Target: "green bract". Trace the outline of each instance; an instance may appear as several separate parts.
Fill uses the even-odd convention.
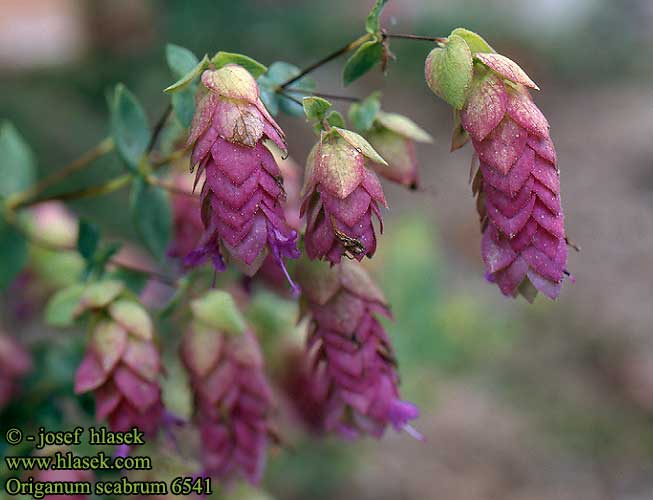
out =
[[[191,302],[191,309],[196,320],[203,324],[219,331],[234,334],[241,334],[245,332],[246,328],[246,324],[231,295],[225,291],[217,290],[211,290],[202,297]]]
[[[473,54],[486,52],[491,53],[495,52],[489,44],[479,35],[471,31],[464,28],[456,28],[451,32],[450,36],[458,36],[464,39]]]
[[[267,67],[255,60],[247,56],[242,54],[219,51],[211,60],[211,62],[214,66],[216,70],[228,64],[235,64],[244,68],[255,78],[257,78],[265,73],[268,69]]]
[[[457,35],[452,35],[448,40],[444,48],[435,48],[427,57],[425,68],[425,75],[430,88],[439,96],[456,109],[462,109],[466,100],[467,91],[472,80],[473,64],[471,50],[463,38]]]
[[[52,326],[59,327],[65,327],[70,326],[74,323],[79,305],[86,287],[81,284],[76,284],[59,290],[51,297],[46,306],[44,315],[46,323]]]
[[[202,60],[198,62],[196,66],[188,72],[176,82],[165,89],[164,88],[164,92],[169,93],[176,92],[183,89],[187,86],[205,70],[209,67],[210,62],[207,55],[205,55]]]
[[[302,101],[305,114],[308,120],[314,120],[321,121],[325,117],[326,113],[332,106],[330,102],[323,98],[314,96],[304,97]]]

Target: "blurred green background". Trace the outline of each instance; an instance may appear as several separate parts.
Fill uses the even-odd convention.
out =
[[[479,252],[480,236],[471,190],[467,184],[470,149],[449,154],[450,110],[430,93],[423,80],[423,60],[432,46],[426,42],[393,40],[391,47],[397,57],[385,78],[374,72],[343,91],[340,84],[341,59],[314,73],[320,91],[362,96],[380,87],[385,110],[407,114],[435,137],[435,144],[418,147],[424,190],[414,193],[386,185],[390,208],[378,254],[370,265],[390,299],[396,319],[387,324],[396,345],[405,396],[423,407],[417,427],[428,439],[421,444],[404,435],[389,435],[381,442],[350,443],[298,441],[292,450],[280,450],[271,457],[264,487],[273,497],[287,499],[315,498],[485,500],[641,500],[653,498],[653,141],[653,3],[649,0],[586,0],[492,1],[390,0],[383,18],[389,32],[444,36],[459,25],[479,32],[500,52],[518,61],[543,90],[535,98],[549,120],[558,151],[568,235],[583,251],[571,254],[569,266],[577,281],[567,285],[556,304],[539,297],[534,305],[502,298],[496,288],[484,282]],[[296,1],[139,0],[3,0],[0,4],[0,118],[11,120],[36,151],[40,175],[57,168],[91,147],[108,133],[106,91],[123,81],[143,102],[153,123],[169,99],[160,91],[172,81],[164,59],[164,46],[169,41],[201,53],[222,50],[245,53],[266,64],[282,59],[302,67],[360,35],[370,2],[337,0]],[[128,214],[114,209],[126,200],[126,191],[71,205],[77,213],[92,217],[113,237],[134,238]],[[293,157],[302,164],[314,138],[303,120],[281,117]],[[109,156],[69,181],[67,189],[115,176],[123,167]]]

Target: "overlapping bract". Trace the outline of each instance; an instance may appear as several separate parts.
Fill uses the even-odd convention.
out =
[[[387,165],[372,163],[372,167],[377,174],[389,180],[403,185],[412,189],[417,189],[419,182],[418,164],[415,149],[415,142],[432,142],[432,137],[411,120],[399,114],[379,111],[376,116],[375,121],[371,129],[363,135],[386,161]]]
[[[102,303],[94,302],[95,298],[89,295],[89,301],[82,300],[78,312],[92,311],[94,317],[92,321],[88,348],[75,376],[75,390],[77,394],[93,391],[96,405],[96,419],[100,421],[107,420],[112,431],[127,431],[136,426],[147,434],[154,434],[162,423],[163,409],[158,378],[161,371],[160,356],[154,342],[151,320],[144,309],[136,301],[115,297]]]
[[[496,283],[505,295],[514,296],[521,292],[530,301],[538,290],[553,299],[559,295],[566,269],[567,253],[563,215],[560,198],[560,184],[555,150],[549,135],[548,121],[534,103],[525,85],[533,83],[525,76],[518,79],[524,84],[504,80],[509,76],[515,78],[515,71],[496,73],[504,67],[494,65],[489,68],[477,65],[467,102],[460,113],[461,125],[471,138],[480,166],[474,188],[479,198],[478,207],[483,223],[482,254],[489,280]]]
[[[406,430],[415,434],[408,422],[418,417],[419,411],[415,405],[399,399],[398,386],[399,381],[390,340],[376,315],[390,316],[384,296],[359,264],[344,260],[339,266],[329,267],[321,263],[304,263],[299,270],[299,278],[303,293],[303,311],[311,320],[307,347],[311,368],[311,379],[307,389],[313,392],[311,400],[315,402],[322,401],[322,425],[325,430],[338,432],[343,437],[352,439],[362,435],[381,437],[389,424],[397,430]]]
[[[343,255],[350,256],[360,261],[365,256],[371,257],[375,252],[377,242],[372,217],[376,216],[382,226],[382,218],[378,204],[388,207],[377,175],[365,166],[366,159],[379,163],[386,163],[364,139],[355,133],[335,128],[330,132],[321,134],[320,140],[314,147],[307,160],[302,198],[301,214],[306,216],[306,231],[305,236],[306,252],[311,259],[325,259],[334,264],[339,263]]]
[[[28,373],[32,366],[31,358],[28,352],[13,338],[3,333],[0,333],[0,410],[6,406],[16,394],[20,380],[23,377]]]
[[[196,405],[196,418],[201,438],[204,473],[221,480],[231,480],[243,476],[253,484],[259,484],[263,474],[268,446],[269,418],[272,394],[263,371],[263,361],[256,337],[249,330],[239,334],[228,334],[196,322],[184,336],[181,353],[183,361],[189,372]]]
[[[224,270],[223,251],[241,265],[249,276],[255,273],[269,252],[285,272],[284,258],[297,258],[299,253],[296,247],[297,232],[287,225],[282,207],[285,197],[282,175],[271,152],[263,143],[266,138],[285,151],[284,134],[266,110],[259,97],[258,86],[250,74],[240,66],[228,65],[217,70],[204,71],[201,80],[208,91],[198,104],[188,141],[192,146],[191,167],[198,165],[196,184],[204,172],[205,178],[201,194],[201,213],[205,231],[196,249],[186,256],[186,264],[197,265],[209,257],[217,270]]]

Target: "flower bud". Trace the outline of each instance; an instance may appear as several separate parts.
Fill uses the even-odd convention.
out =
[[[484,40],[474,33],[459,28],[453,32],[444,48],[434,50],[427,60],[426,72],[430,87],[457,109],[452,150],[461,147],[470,137],[480,166],[474,177],[472,186],[482,224],[482,254],[488,280],[497,284],[504,295],[511,296],[522,295],[531,302],[539,291],[554,300],[559,295],[564,277],[568,274],[564,218],[561,207],[559,174],[555,150],[549,134],[549,123],[533,101],[528,88],[539,89],[519,66],[508,58],[494,52]]]

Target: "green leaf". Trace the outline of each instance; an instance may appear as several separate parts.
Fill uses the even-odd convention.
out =
[[[139,294],[142,292],[149,281],[150,277],[146,272],[143,272],[119,267],[106,274],[106,278],[123,282],[128,289],[135,294]]]
[[[342,128],[346,126],[345,121],[341,113],[337,111],[331,111],[326,118],[328,124],[333,127],[337,127]]]
[[[450,37],[456,35],[464,39],[469,47],[472,54],[481,53],[495,53],[494,49],[479,35],[471,31],[464,28],[456,28],[451,32]]]
[[[100,231],[96,225],[82,218],[79,222],[78,230],[77,247],[78,252],[87,260],[91,259],[95,254],[97,250],[100,237]]]
[[[472,80],[473,70],[473,62],[470,49],[464,39],[457,35],[452,35],[444,48],[436,48],[428,55],[426,64],[427,72],[426,76],[430,87],[433,91],[456,109],[462,109],[465,103],[468,90]]]
[[[246,324],[231,295],[225,291],[217,290],[210,290],[204,297],[192,301],[191,306],[192,312],[196,319],[208,326],[215,328],[215,329],[233,334],[242,334],[246,329]]]
[[[100,277],[104,275],[107,265],[113,256],[118,253],[122,246],[122,242],[112,242],[97,250],[92,261],[88,264],[87,272],[89,276],[94,274]]]
[[[255,60],[247,56],[242,54],[220,51],[211,59],[211,63],[218,69],[228,64],[236,64],[246,69],[255,79],[264,74],[268,69],[267,67]]]
[[[345,87],[359,78],[371,69],[377,64],[381,62],[383,54],[383,44],[377,41],[371,40],[361,45],[348,60],[345,65],[343,71],[343,80]]]
[[[362,101],[351,105],[348,113],[349,119],[356,130],[363,133],[368,131],[372,126],[381,106],[380,101],[380,92],[377,91],[372,93],[372,94]]]
[[[165,89],[164,88],[164,92],[169,93],[173,93],[181,90],[185,88],[193,82],[204,70],[208,68],[210,62],[206,54],[199,63],[176,82]]]
[[[131,169],[136,170],[147,149],[151,136],[151,130],[144,109],[133,94],[122,84],[118,84],[115,89],[110,108],[110,120],[111,132],[118,151],[125,162]]]
[[[0,180],[0,198],[22,191],[26,189],[33,184],[36,175],[35,168],[35,162],[33,154],[30,148],[16,129],[10,122],[5,121],[0,126]]]
[[[27,244],[24,238],[16,228],[0,217],[0,290],[3,290],[12,283],[14,279],[21,271],[27,262],[28,254]]]
[[[57,291],[49,300],[45,308],[44,314],[45,322],[49,325],[56,327],[64,327],[71,326],[75,320],[77,308],[85,288],[83,284],[76,284],[69,287]]]
[[[278,95],[275,91],[275,84],[266,74],[257,79],[257,83],[259,86],[260,98],[271,115],[276,116],[279,112],[279,106]]]
[[[181,89],[177,92],[173,93],[171,101],[174,112],[181,125],[185,128],[190,127],[195,110],[195,94],[197,90],[197,82],[190,82],[185,88]],[[182,78],[193,71],[198,65],[199,61],[195,55],[188,49],[172,44],[166,45],[166,57],[168,65],[171,71],[176,78]]]
[[[174,113],[180,123],[184,128],[188,128],[191,124],[195,111],[195,95],[197,88],[197,84],[193,83],[188,87],[181,91],[177,92],[172,95],[171,101]]]
[[[183,47],[173,44],[166,44],[166,57],[167,63],[173,74],[177,78],[182,78],[187,74],[193,71],[199,63],[198,59],[192,51]]]
[[[134,183],[130,199],[130,208],[132,220],[135,228],[141,239],[147,248],[157,259],[161,259],[165,256],[172,230],[172,214],[168,195],[164,190],[158,187],[149,185],[144,179],[139,178]]]
[[[291,116],[299,117],[304,115],[304,110],[302,105],[294,101],[275,91],[278,86],[295,77],[300,73],[300,69],[294,65],[284,62],[279,61],[270,65],[266,74],[258,78],[258,82],[260,90],[261,98],[268,110],[273,116],[277,114],[279,110]],[[306,95],[311,93],[316,89],[315,81],[309,77],[305,76],[284,89],[284,93],[293,98],[301,102]],[[293,90],[300,90],[303,92],[293,92]]]
[[[302,101],[305,114],[308,120],[314,121],[315,120],[320,121],[324,118],[326,113],[332,105],[329,101],[320,97],[311,96],[309,97],[304,97]]]
[[[381,29],[380,21],[380,17],[383,9],[388,0],[376,0],[376,1],[366,20],[365,26],[367,32],[372,34],[379,33]]]

